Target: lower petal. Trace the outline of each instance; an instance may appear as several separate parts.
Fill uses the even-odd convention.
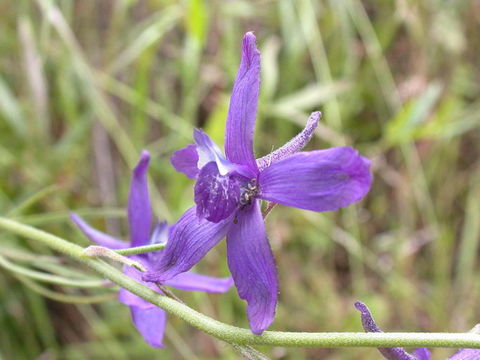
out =
[[[189,272],[185,272],[177,275],[164,283],[167,285],[183,290],[196,291],[203,291],[215,293],[221,293],[225,292],[229,290],[233,284],[233,280],[231,277],[225,278],[216,278]]]
[[[163,254],[157,264],[150,264],[153,269],[144,274],[143,280],[154,282],[164,282],[181,273],[189,270],[205,256],[205,254],[225,236],[232,221],[231,217],[218,223],[213,223],[204,219],[200,219],[196,216],[197,211],[196,207],[192,207],[184,213],[177,223],[172,226],[168,241],[166,247],[162,252]]]
[[[215,223],[227,218],[236,210],[239,202],[241,190],[241,183],[238,181],[241,177],[234,175],[220,175],[216,162],[210,162],[201,169],[196,183],[194,189],[194,199],[197,206],[197,213],[198,217],[202,218]]]
[[[258,202],[256,200],[251,206],[238,212],[237,219],[229,230],[227,237],[227,254],[228,264],[240,297],[248,302],[247,313],[251,329],[254,334],[261,334],[272,322],[274,318],[278,294],[278,282],[274,258],[266,234],[265,227]]]
[[[296,153],[268,167],[260,173],[259,178],[260,193],[259,197],[265,200],[303,209],[317,211],[331,211],[347,206],[363,198],[370,189],[372,178],[369,160],[359,155],[357,151],[349,147],[339,147],[322,150]]]
[[[117,239],[94,228],[89,225],[75,213],[71,213],[70,216],[71,219],[75,224],[90,240],[99,245],[105,247],[112,249],[123,249],[129,247],[128,243]]]
[[[119,290],[118,296],[118,300],[123,304],[127,306],[133,306],[144,309],[147,309],[155,307],[154,305],[134,294],[123,288]]]
[[[118,294],[118,300],[123,304],[129,306],[134,306],[145,309],[152,308],[156,306],[140,297],[132,293],[125,289],[121,288]],[[142,281],[142,272],[141,272],[133,267],[125,266],[124,265],[123,272],[125,275],[156,292],[161,293],[160,289],[159,289],[155,283]],[[136,256],[135,260],[139,261],[141,258]],[[147,265],[144,261],[142,264]]]
[[[462,349],[450,357],[449,356],[448,360],[473,360],[480,359],[480,349]]]
[[[426,348],[416,348],[413,354],[416,358],[418,360],[429,360],[431,359],[431,355],[430,351]]]
[[[154,307],[149,309],[145,309],[134,306],[130,307],[133,322],[138,331],[140,332],[144,339],[149,345],[158,348],[162,348],[166,346],[162,343],[166,324],[166,312],[160,308]]]

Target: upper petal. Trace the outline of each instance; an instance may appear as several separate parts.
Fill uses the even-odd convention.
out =
[[[180,273],[187,271],[192,267],[217,243],[224,237],[232,221],[231,217],[218,223],[213,223],[203,219],[199,219],[196,214],[196,207],[194,206],[185,212],[179,220],[171,228],[167,244],[158,263],[152,264],[153,270],[144,274],[143,281],[163,282],[170,279]]]
[[[196,291],[203,291],[217,293],[221,293],[225,292],[229,290],[233,284],[233,280],[231,277],[225,278],[217,278],[189,272],[185,272],[177,275],[164,283],[167,285],[183,290]]]
[[[272,322],[274,318],[278,294],[278,284],[276,268],[272,252],[266,234],[265,228],[258,201],[254,201],[252,205],[239,211],[237,215],[237,219],[231,227],[227,236],[227,254],[228,264],[240,297],[248,302],[247,313],[251,329],[254,334],[261,334]]]
[[[92,227],[84,221],[75,213],[71,213],[70,216],[71,219],[75,224],[90,240],[99,245],[112,249],[121,249],[129,247],[129,245],[127,242],[121,241]]]
[[[281,160],[299,151],[310,141],[322,115],[321,112],[318,111],[311,114],[304,129],[297,135],[280,148],[265,156],[257,160],[257,164],[260,171],[264,170],[264,169],[272,164]]]
[[[194,139],[196,144],[196,148],[198,153],[198,169],[202,168],[207,164],[214,161],[217,165],[221,175],[226,175],[229,171],[229,167],[230,163],[225,157],[218,146],[214,143],[208,135],[200,129],[194,129]]]
[[[161,348],[165,347],[162,342],[166,325],[167,316],[165,311],[157,307],[146,309],[133,306],[130,308],[133,322],[138,331],[140,332],[146,342],[153,347]]]
[[[192,178],[196,178],[199,170],[198,165],[199,156],[198,155],[196,145],[190,144],[183,148],[173,153],[173,154],[170,160],[175,169],[179,172],[184,173],[187,177]]]
[[[169,229],[170,227],[166,221],[162,222],[159,222],[154,228],[150,237],[149,244],[153,245],[154,244],[159,244],[166,243],[168,240]],[[139,257],[144,261],[147,268],[149,268],[154,264],[158,262],[163,255],[163,250],[157,250],[159,251],[150,252],[137,255]]]
[[[253,140],[257,109],[260,83],[260,54],[256,46],[256,39],[252,32],[247,32],[243,38],[242,51],[242,57],[233,88],[231,97],[226,126],[225,147],[226,156],[229,160],[238,164],[246,164],[252,171],[257,172],[257,166],[254,155],[253,148]]]
[[[203,167],[211,162],[215,162],[221,175],[225,175],[236,172],[237,173],[247,177],[255,177],[256,172],[253,172],[245,165],[233,163],[225,158],[223,154],[216,144],[211,139],[207,134],[200,129],[194,129],[194,137],[198,154],[198,169],[202,169]]]
[[[360,311],[361,315],[361,319],[363,327],[366,332],[382,332],[377,325],[374,320],[371,313],[368,308],[364,303],[360,302],[356,302],[355,305],[356,309]],[[395,348],[380,348],[378,349],[386,359],[391,360],[421,360],[418,358],[408,353],[402,348],[397,347]]]
[[[159,244],[166,243],[168,239],[168,234],[169,226],[167,222],[166,221],[162,221],[157,223],[152,232],[149,242],[151,244]]]
[[[149,164],[150,156],[147,151],[142,151],[139,161],[132,174],[128,204],[128,219],[130,230],[131,246],[135,247],[148,244],[150,236],[152,213],[150,202],[148,189],[147,172]]]
[[[359,155],[357,151],[349,147],[330,148],[330,149],[296,153],[266,168],[259,176],[260,198],[273,202],[304,209],[316,211],[326,211],[335,210],[360,200],[370,189],[372,178],[369,168],[370,164],[369,160]]]

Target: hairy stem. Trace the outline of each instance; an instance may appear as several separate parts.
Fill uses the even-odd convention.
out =
[[[143,254],[144,253],[152,252],[164,249],[166,245],[166,243],[158,243],[160,244],[147,245],[143,246],[133,247],[123,249],[113,250],[117,253],[124,256],[129,255]]]
[[[240,345],[263,345],[301,347],[440,347],[480,348],[480,335],[471,333],[361,333],[355,332],[333,333],[329,332],[315,333],[266,331],[261,335],[254,335],[250,330],[225,324],[206,316],[171,298],[161,295],[131,279],[115,268],[98,259],[85,256],[81,247],[56,236],[9,219],[0,217],[0,228],[16,234],[42,243],[51,248],[75,259],[91,268],[106,278],[155,305],[180,318],[202,331],[227,342]]]

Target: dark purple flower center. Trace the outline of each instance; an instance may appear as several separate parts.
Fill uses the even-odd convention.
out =
[[[241,192],[239,202],[241,210],[242,209],[251,204],[254,198],[258,195],[259,191],[257,180],[255,179],[256,178],[252,179],[241,188]]]
[[[194,189],[194,197],[197,208],[197,215],[202,218],[215,223],[227,218],[235,212],[238,208],[242,209],[252,203],[259,191],[256,179],[250,179],[235,172],[231,172],[225,175],[220,175],[216,162],[210,162],[201,169]]]

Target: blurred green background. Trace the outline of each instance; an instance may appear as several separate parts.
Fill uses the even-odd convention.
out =
[[[142,148],[152,151],[151,186],[157,216],[173,222],[192,202],[192,181],[175,172],[168,162],[172,152],[192,141],[192,127],[202,127],[221,145],[229,97],[240,56],[241,38],[246,31],[255,31],[262,56],[262,84],[255,147],[259,157],[280,146],[300,130],[312,110],[321,110],[325,116],[308,149],[351,144],[372,160],[375,179],[371,192],[361,203],[334,213],[316,213],[278,206],[266,221],[278,267],[281,287],[278,311],[272,330],[299,331],[362,331],[354,300],[362,300],[370,306],[383,330],[393,331],[467,331],[480,321],[479,243],[480,239],[480,74],[479,69],[480,1],[401,0],[391,1],[329,0],[231,1],[41,0],[0,1],[0,213],[87,246],[89,242],[69,223],[68,212],[73,209],[93,224],[117,236],[126,237],[125,207],[131,170]],[[98,279],[96,275],[34,242],[2,233],[0,249],[0,359],[236,359],[240,356],[231,348],[170,316],[165,340],[167,350],[150,349],[131,325],[128,308],[115,301],[115,289],[69,287],[37,281],[26,276],[25,270],[55,274],[77,279]],[[234,290],[221,295],[175,291],[189,306],[227,323],[247,327],[244,305]],[[275,359],[380,359],[376,349],[296,349],[259,347],[260,351]],[[197,267],[203,274],[227,276],[224,245],[211,252]],[[445,359],[453,350],[436,349],[434,359]]]

